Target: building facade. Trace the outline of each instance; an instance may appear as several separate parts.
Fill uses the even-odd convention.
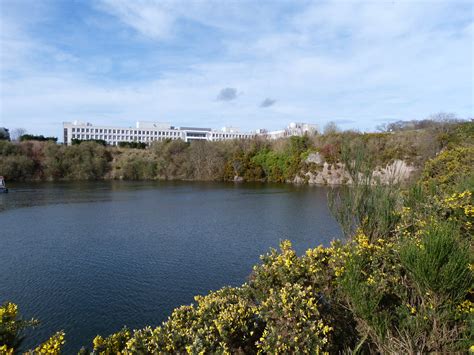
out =
[[[110,145],[118,145],[119,142],[137,142],[150,144],[155,141],[172,140],[180,139],[186,142],[197,140],[218,141],[236,139],[246,139],[254,137],[255,133],[242,133],[237,128],[229,127],[225,127],[221,130],[213,130],[210,128],[186,127],[174,127],[167,123],[138,121],[135,128],[128,128],[112,126],[97,126],[87,122],[73,121],[75,122],[63,122],[64,143],[70,145],[74,139],[83,140],[103,140]]]
[[[242,133],[238,128],[232,127],[225,127],[220,130],[214,130],[210,128],[186,127],[175,127],[168,123],[141,121],[136,122],[135,128],[128,128],[112,126],[97,126],[87,122],[76,121],[72,122],[63,122],[64,143],[70,145],[74,139],[83,140],[103,140],[109,145],[117,145],[121,142],[137,142],[149,144],[155,141],[172,140],[180,139],[186,142],[194,140],[219,141],[237,139],[249,139],[257,136],[269,139],[275,139],[314,134],[317,132],[317,126],[312,124],[304,123],[290,123],[284,130],[270,131],[261,129],[256,132]]]
[[[298,136],[311,135],[317,133],[318,129],[317,125],[306,123],[301,123],[291,122],[285,129],[279,130],[269,131],[265,129],[261,129],[257,130],[256,134],[260,136],[270,139],[274,139],[287,138],[293,136]]]

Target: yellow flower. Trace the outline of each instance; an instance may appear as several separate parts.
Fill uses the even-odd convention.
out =
[[[1,345],[3,346],[0,346],[0,354],[5,355],[13,355],[13,348],[9,348],[5,345]]]
[[[97,349],[103,346],[104,344],[104,339],[99,335],[97,336],[93,339],[94,350],[95,349]]]

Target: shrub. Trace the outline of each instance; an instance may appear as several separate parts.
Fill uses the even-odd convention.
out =
[[[27,180],[33,178],[35,172],[34,165],[35,167],[34,161],[26,156],[22,155],[10,155],[0,158],[0,173],[8,180]]]
[[[435,158],[427,162],[422,173],[422,179],[426,187],[427,186],[431,186],[441,190],[449,190],[454,188],[458,184],[468,179],[472,179],[474,163],[474,146],[469,146],[465,147],[457,147],[443,151]]]
[[[71,144],[74,145],[79,145],[86,142],[92,142],[103,146],[107,146],[107,142],[105,140],[99,139],[80,139],[74,138],[72,139],[71,140]]]
[[[147,145],[146,143],[138,142],[119,142],[118,145],[119,147],[124,148],[140,149],[144,149],[148,146]]]
[[[473,281],[472,275],[469,269],[470,260],[469,247],[465,242],[461,242],[459,236],[455,234],[458,229],[453,223],[445,222],[440,224],[436,223],[425,228],[421,237],[407,240],[400,251],[402,265],[408,270],[413,280],[417,285],[416,289],[422,294],[431,293],[437,295],[437,303],[458,303],[465,298]],[[434,304],[435,308],[440,304]]]
[[[23,330],[29,328],[37,326],[39,324],[38,320],[33,319],[29,320],[24,320],[19,316],[18,307],[16,304],[9,302],[5,302],[0,307],[0,354],[12,355],[20,350],[21,344],[24,339],[22,335]],[[62,345],[64,344],[64,332],[58,332],[45,342],[37,347],[33,350],[29,350],[24,354],[60,354]]]
[[[58,139],[57,137],[46,137],[42,135],[34,135],[28,134],[24,134],[19,137],[20,142],[21,141],[38,141],[42,142],[49,141],[56,143]]]

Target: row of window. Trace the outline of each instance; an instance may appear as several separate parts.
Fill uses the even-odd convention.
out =
[[[80,139],[84,140],[93,139],[104,140],[109,142],[132,141],[149,142],[162,140],[167,139],[173,139],[171,140],[181,139],[181,137],[167,137],[163,136],[159,137],[148,137],[126,136],[110,135],[78,134],[76,133],[71,135],[71,139]],[[211,138],[211,140],[216,141],[222,141],[228,139],[235,139],[240,137],[228,137],[220,136],[218,137]],[[242,138],[246,138],[249,136],[242,136]],[[193,137],[189,137],[189,139],[193,139]]]
[[[180,136],[182,132],[164,131],[145,131],[139,130],[117,129],[110,129],[88,128],[78,128],[72,127],[72,133],[89,133],[112,134],[143,135],[167,136]]]
[[[180,137],[140,137],[126,136],[104,135],[84,134],[72,134],[71,137],[73,139],[93,139],[118,142],[123,141],[138,141],[149,142],[158,140],[171,139],[173,140],[180,139]]]
[[[72,127],[72,133],[86,133],[104,134],[139,135],[175,137],[181,136],[183,132],[171,131],[144,131],[138,130],[116,129],[110,129],[88,128],[78,128]],[[250,136],[245,134],[212,133],[212,138],[245,138]],[[190,132],[186,135],[192,137],[205,136],[205,133],[198,133]]]
[[[232,134],[216,133],[212,133],[212,137],[215,138],[246,138],[250,136],[247,134]]]

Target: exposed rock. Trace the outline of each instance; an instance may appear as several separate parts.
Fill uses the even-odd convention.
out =
[[[321,156],[316,157],[317,152],[311,159],[313,164],[322,164],[322,169],[317,172],[307,172],[301,176],[296,176],[293,182],[299,184],[304,183],[322,185],[341,185],[352,184],[352,178],[345,169],[343,164],[339,163],[334,164],[322,163],[315,163]],[[383,184],[402,182],[407,180],[416,169],[414,166],[409,165],[404,161],[400,160],[396,160],[384,167],[377,167],[372,174],[374,181],[379,181]]]
[[[308,163],[312,163],[317,164],[319,165],[324,163],[324,159],[323,158],[319,152],[315,152],[317,153],[310,153],[306,159],[305,162]]]
[[[233,181],[236,182],[243,182],[244,180],[244,178],[240,176],[235,175]]]
[[[294,178],[293,183],[298,184],[304,184],[306,183],[305,178],[298,175]]]

